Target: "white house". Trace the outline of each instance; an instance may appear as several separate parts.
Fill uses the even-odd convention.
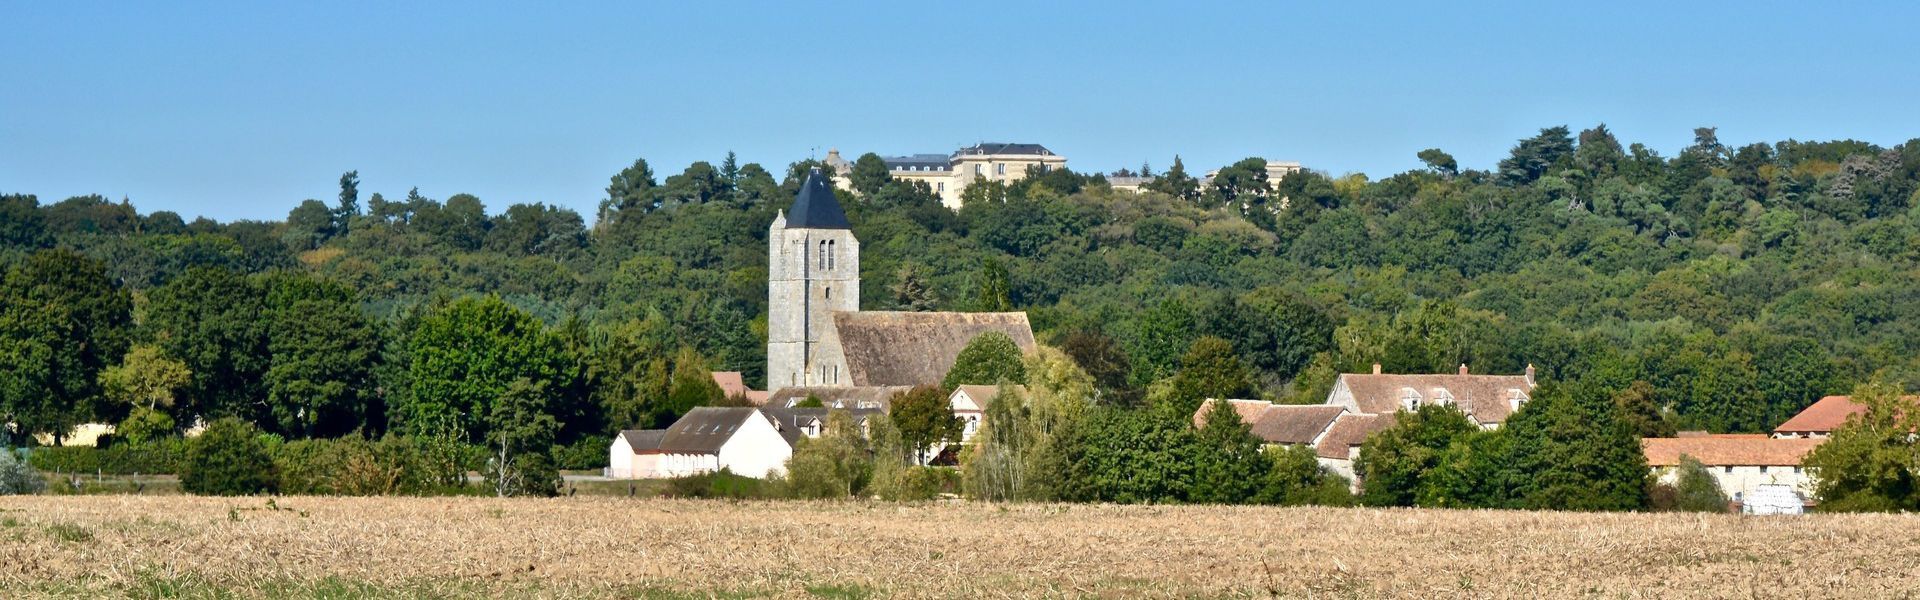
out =
[[[1811,477],[1802,466],[1804,456],[1826,440],[1822,439],[1785,439],[1771,438],[1764,434],[1684,434],[1674,438],[1646,438],[1641,441],[1648,465],[1663,483],[1673,484],[1677,481],[1679,465],[1683,456],[1691,457],[1701,462],[1714,477],[1723,492],[1737,502],[1765,486],[1785,485],[1807,497],[1812,493]]]
[[[608,476],[632,478],[680,477],[716,471],[724,467],[737,475],[760,478],[784,472],[784,465],[792,455],[793,441],[781,431],[775,420],[755,407],[698,407],[664,430],[625,431],[611,444]]]
[[[950,407],[956,417],[963,421],[963,430],[961,443],[967,443],[977,434],[983,422],[985,408],[1000,392],[1000,387],[991,385],[959,385],[950,396]],[[1025,387],[1021,385],[1014,385],[1009,388],[1022,396],[1026,393]]]

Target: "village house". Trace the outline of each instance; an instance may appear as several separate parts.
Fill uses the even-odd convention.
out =
[[[987,405],[1001,393],[1001,387],[992,385],[958,385],[949,398],[950,407],[956,417],[963,421],[963,430],[961,443],[969,443],[978,432],[983,422]],[[1027,393],[1024,385],[1011,385],[1008,389],[1021,396]]]
[[[1523,375],[1478,375],[1470,373],[1467,365],[1461,364],[1457,374],[1384,374],[1376,363],[1371,374],[1341,374],[1330,392],[1326,404],[1341,406],[1356,414],[1391,415],[1402,410],[1414,411],[1427,404],[1452,405],[1465,413],[1484,429],[1498,428],[1528,400],[1535,385],[1533,365],[1528,365]]]
[[[1355,483],[1353,465],[1360,445],[1368,435],[1392,424],[1392,415],[1371,415],[1354,413],[1344,406],[1328,404],[1310,405],[1279,405],[1264,401],[1233,399],[1227,401],[1256,438],[1260,439],[1264,445],[1280,447],[1305,446],[1313,449],[1318,463],[1324,468]],[[1195,428],[1203,427],[1217,400],[1206,400],[1192,417]]]
[[[891,409],[891,398],[912,388],[907,386],[819,386],[815,387],[793,387],[783,388],[771,394],[763,405],[767,407],[791,408],[799,407],[809,399],[818,400],[823,408],[851,410],[870,409],[886,412]]]
[[[1736,502],[1743,502],[1748,495],[1767,485],[1785,485],[1806,498],[1812,494],[1811,480],[1802,464],[1805,456],[1825,440],[1799,438],[1795,439],[1773,438],[1765,434],[1713,434],[1685,432],[1678,438],[1643,438],[1642,443],[1648,466],[1662,483],[1674,484],[1678,477],[1678,467],[1684,455],[1700,461],[1713,476],[1723,492]]]
[[[680,477],[712,472],[725,468],[736,474],[759,478],[784,472],[786,460],[792,455],[794,433],[782,433],[780,423],[757,407],[697,407],[665,429],[624,431],[611,443],[607,476],[621,478],[651,478]]]
[[[1848,396],[1835,395],[1823,397],[1774,429],[1773,436],[1779,438],[1825,439],[1854,415],[1865,414],[1866,406],[1854,401]],[[1920,396],[1908,396],[1903,399],[1920,406]]]

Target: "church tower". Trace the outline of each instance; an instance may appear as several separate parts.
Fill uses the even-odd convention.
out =
[[[769,229],[769,300],[766,390],[800,386],[850,385],[840,361],[823,360],[819,346],[826,329],[833,326],[832,313],[859,311],[859,247],[828,178],[816,167],[808,176],[789,212],[778,215]]]

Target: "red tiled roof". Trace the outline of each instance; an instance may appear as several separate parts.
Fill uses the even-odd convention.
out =
[[[1681,455],[1690,456],[1708,466],[1799,466],[1806,454],[1826,440],[1820,439],[1778,439],[1743,436],[1708,436],[1679,438],[1643,438],[1642,444],[1649,466],[1658,467],[1679,465]]]
[[[1842,424],[1852,415],[1864,413],[1866,409],[1864,405],[1854,402],[1847,396],[1826,396],[1816,402],[1775,428],[1775,432],[1816,432],[1829,433]]]
[[[1238,414],[1242,423],[1251,425],[1257,422],[1268,409],[1274,407],[1272,403],[1260,400],[1233,399],[1228,401]],[[1207,416],[1213,409],[1214,404],[1219,401],[1212,399],[1206,399],[1200,406],[1193,415],[1193,423],[1195,428],[1201,428],[1205,426]]]
[[[1361,445],[1369,435],[1390,426],[1394,423],[1394,415],[1362,415],[1349,413],[1341,416],[1336,420],[1331,429],[1321,440],[1316,449],[1318,456],[1333,459],[1351,459],[1351,449]]]
[[[1311,444],[1332,426],[1335,421],[1346,412],[1345,407],[1326,405],[1276,405],[1267,409],[1256,422],[1251,423],[1251,432],[1266,443],[1290,445]]]

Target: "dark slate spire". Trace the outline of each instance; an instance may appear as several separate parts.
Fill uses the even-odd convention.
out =
[[[787,216],[787,228],[834,229],[850,229],[849,222],[837,200],[830,180],[816,167],[811,170]]]

